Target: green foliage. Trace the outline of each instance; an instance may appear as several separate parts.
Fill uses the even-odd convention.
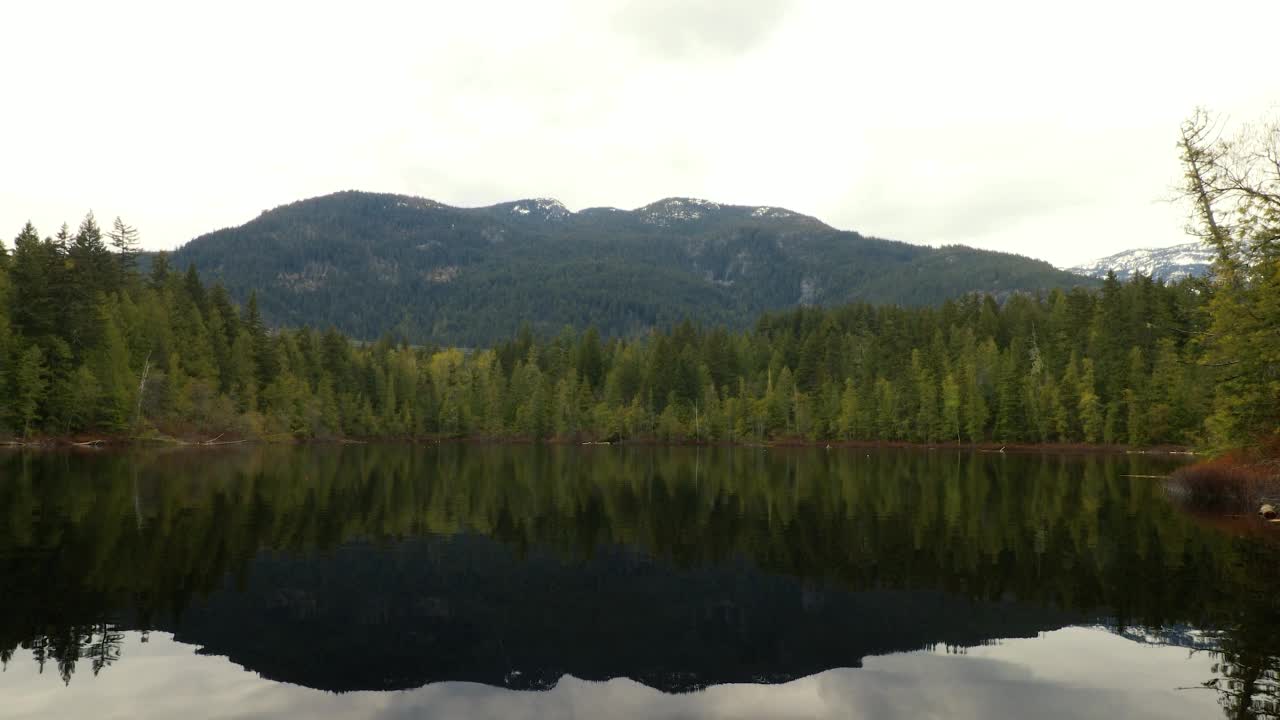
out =
[[[373,343],[354,343],[336,330],[270,329],[255,292],[240,310],[222,285],[206,286],[193,266],[181,275],[156,266],[147,281],[108,251],[90,215],[77,234],[42,240],[31,226],[24,227],[0,273],[6,312],[0,319],[0,346],[7,361],[3,380],[16,401],[2,419],[11,435],[151,431],[185,434],[281,437],[470,437],[581,440],[758,441],[785,439],[945,443],[980,442],[1197,443],[1206,435],[1205,418],[1218,418],[1230,402],[1211,390],[1204,337],[1218,298],[1194,280],[1167,284],[1138,275],[1124,283],[1109,278],[1100,293],[1079,288],[996,300],[989,295],[966,295],[931,308],[856,304],[763,314],[749,331],[681,323],[628,338],[605,338],[593,327],[541,336],[528,327],[487,351],[418,346],[387,337]]]
[[[1179,146],[1184,169],[1184,191],[1193,209],[1194,229],[1216,253],[1208,306],[1210,325],[1202,337],[1207,363],[1213,369],[1214,407],[1208,425],[1214,444],[1226,446],[1257,442],[1267,446],[1280,438],[1280,298],[1280,162],[1280,119],[1247,128],[1233,137],[1224,134],[1218,120],[1201,110],[1183,125]]]
[[[43,361],[43,354],[38,346],[32,345],[18,354],[13,368],[9,396],[11,398],[9,423],[11,427],[24,436],[28,435],[32,429],[38,416],[39,404],[47,385],[47,371]]]

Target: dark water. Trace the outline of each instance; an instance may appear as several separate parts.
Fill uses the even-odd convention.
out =
[[[1158,480],[1173,464],[1156,458],[814,450],[373,446],[0,455],[0,718],[376,717],[483,718],[637,717],[906,718],[1276,717],[1280,619],[1280,554],[1269,544],[1235,538],[1189,518],[1169,503]]]

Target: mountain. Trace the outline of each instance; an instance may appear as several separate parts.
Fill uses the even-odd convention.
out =
[[[1072,267],[1067,271],[1094,278],[1104,278],[1108,271],[1114,271],[1118,279],[1124,280],[1137,273],[1164,280],[1175,280],[1186,277],[1195,277],[1207,275],[1214,259],[1214,252],[1198,241],[1161,248],[1127,250],[1083,265]]]
[[[1078,611],[1041,607],[1012,598],[984,600],[938,590],[874,588],[854,593],[833,583],[765,572],[744,560],[684,568],[649,557],[634,548],[597,546],[580,562],[567,562],[538,545],[517,550],[482,535],[462,534],[444,537],[412,538],[388,547],[350,542],[319,556],[263,554],[254,559],[243,583],[225,585],[187,607],[178,621],[158,620],[152,627],[269,679],[334,692],[410,689],[437,682],[460,681],[521,690],[547,690],[567,675],[594,682],[626,677],[667,693],[689,692],[722,683],[782,683],[834,668],[861,666],[865,657],[944,646],[952,648],[983,646],[1005,638],[1030,638],[1088,618]]]
[[[413,340],[474,346],[513,336],[524,322],[540,334],[594,323],[604,334],[625,335],[688,318],[735,327],[747,326],[760,312],[804,304],[834,304],[857,300],[922,305],[976,291],[1003,294],[1092,283],[1031,258],[961,247],[928,248],[837,230],[816,219],[778,207],[728,205],[687,198],[668,198],[636,209],[594,208],[573,212],[554,199],[525,199],[480,208],[460,208],[417,197],[348,191],[291,203],[265,212],[248,223],[197,237],[173,253],[176,267],[194,262],[204,276],[221,281],[241,301],[255,288],[264,317],[273,324],[328,326],[365,339],[391,331]]]

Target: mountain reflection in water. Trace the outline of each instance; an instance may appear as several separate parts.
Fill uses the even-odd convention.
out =
[[[1044,717],[1074,717],[1089,705],[1070,700],[1062,680],[1110,658],[1159,647],[1161,662],[1138,674],[1151,654],[1115,666],[1096,690],[1111,715],[1161,707],[1167,693],[1174,713],[1216,703],[1231,717],[1276,716],[1277,552],[1200,526],[1169,505],[1158,481],[1125,476],[1162,474],[1169,464],[1143,457],[1006,456],[955,452],[505,447],[344,447],[275,447],[198,451],[0,455],[0,647],[4,696],[63,703],[128,684],[151,647],[142,632],[173,648],[191,644],[273,681],[341,692],[437,687],[433,693],[505,704],[557,702],[563,696],[626,699],[696,691],[702,705],[653,700],[675,713],[714,714],[713,709],[757,696],[760,709],[786,695],[844,684],[869,702],[897,703],[891,716],[928,706],[869,689],[890,665],[892,678],[987,694],[1015,684]],[[1015,667],[1049,679],[1015,683],[1005,653],[1029,647]],[[169,663],[168,686],[183,682],[194,659]],[[725,695],[729,683],[778,683],[772,696],[753,685]],[[975,675],[967,684],[947,674],[962,666]],[[552,689],[546,696],[509,691]]]

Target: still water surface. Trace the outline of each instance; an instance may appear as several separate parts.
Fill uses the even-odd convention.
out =
[[[1158,479],[1173,463],[1142,456],[1059,456],[910,451],[517,447],[374,445],[0,455],[0,718],[191,718],[289,717],[566,718],[1276,717],[1280,621],[1280,554],[1268,544],[1238,539],[1194,521],[1168,503]]]

